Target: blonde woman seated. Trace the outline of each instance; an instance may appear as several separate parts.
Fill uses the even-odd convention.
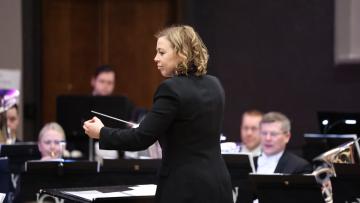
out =
[[[38,141],[38,147],[41,154],[41,160],[57,160],[62,159],[63,156],[65,151],[65,134],[63,128],[57,123],[55,122],[51,122],[44,125],[39,134]]]

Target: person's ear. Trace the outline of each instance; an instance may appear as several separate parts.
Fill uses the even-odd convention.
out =
[[[38,144],[37,142],[39,152],[41,153],[43,149],[42,148],[41,143],[40,145],[40,141],[39,139]]]
[[[286,134],[286,139],[287,137],[286,143],[288,143],[289,142],[291,137],[291,133],[289,132],[287,133]]]

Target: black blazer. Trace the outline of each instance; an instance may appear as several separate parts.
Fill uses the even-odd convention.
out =
[[[132,150],[141,150],[145,149],[158,140],[162,148],[162,164],[159,173],[156,196],[156,202],[169,203],[167,202],[178,203],[187,202],[222,203],[232,202],[232,197],[230,177],[225,164],[221,156],[220,147],[220,136],[222,124],[224,107],[224,92],[220,83],[215,77],[207,75],[198,77],[193,75],[187,76],[178,76],[165,80],[158,88],[154,96],[153,106],[150,112],[146,116],[137,129],[132,129],[122,130],[103,127],[100,133],[100,148],[105,149]]]
[[[280,158],[278,163],[275,169],[274,173],[294,174],[307,174],[312,172],[312,166],[309,162],[302,158],[292,153],[285,150],[283,154]],[[254,163],[257,170],[257,161],[258,157],[254,157]]]

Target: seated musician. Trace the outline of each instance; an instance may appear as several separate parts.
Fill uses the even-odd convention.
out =
[[[249,153],[254,157],[259,156],[261,153],[261,148],[260,144],[261,138],[259,132],[259,124],[262,118],[262,114],[260,111],[253,109],[255,110],[248,110],[243,113],[242,116],[240,127],[240,133],[241,143],[228,142],[222,143],[221,142],[221,147],[222,153]]]
[[[293,174],[303,174],[312,172],[312,165],[304,159],[286,150],[286,145],[289,141],[291,137],[290,128],[291,128],[290,121],[286,116],[281,113],[277,112],[270,112],[264,115],[260,123],[261,147],[262,153],[257,159],[256,157],[254,161],[257,173],[266,174],[276,173]]]
[[[55,160],[60,159],[63,157],[65,150],[65,134],[63,129],[58,123],[54,122],[51,122],[44,125],[39,134],[38,141],[38,147],[41,154],[41,160]]]

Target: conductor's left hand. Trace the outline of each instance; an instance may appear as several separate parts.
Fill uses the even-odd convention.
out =
[[[96,117],[93,117],[93,118],[85,122],[84,123],[83,128],[85,131],[85,132],[90,138],[99,139],[100,135],[100,131],[103,126],[104,128],[104,124],[101,121],[101,120]]]

